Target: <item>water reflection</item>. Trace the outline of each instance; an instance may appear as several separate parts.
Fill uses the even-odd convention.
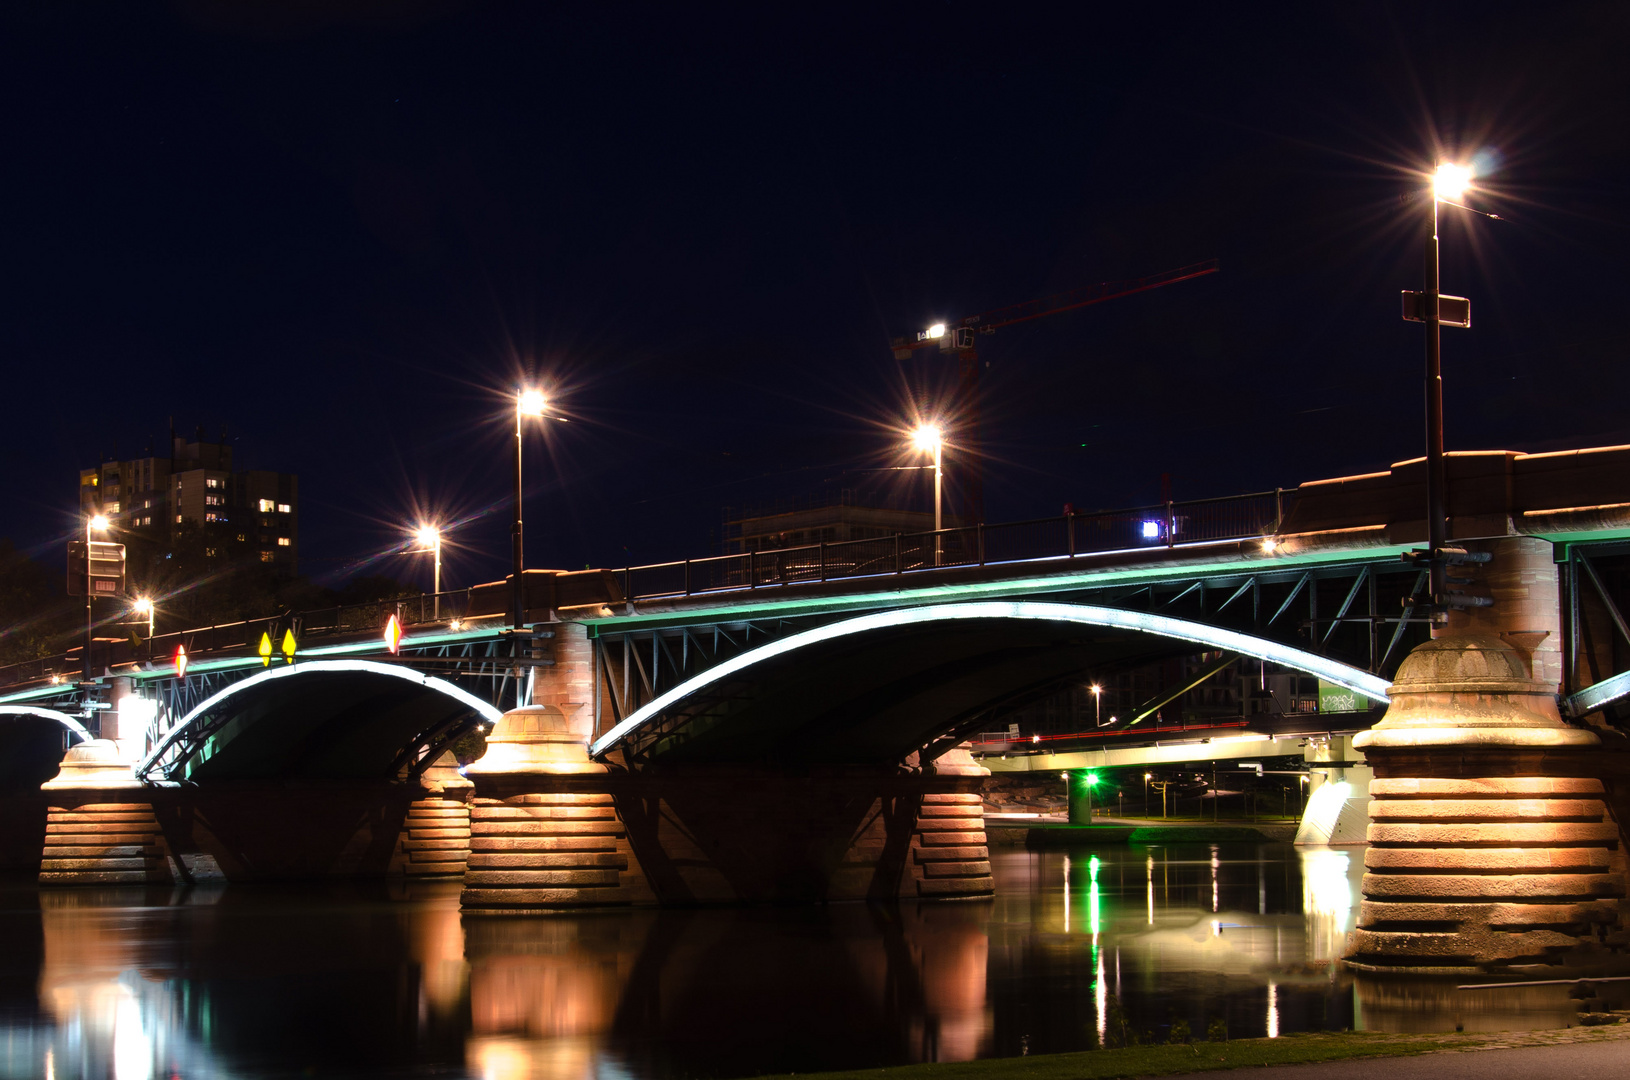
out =
[[[461,918],[456,886],[47,892],[15,885],[0,900],[0,1077],[250,1077],[315,1071],[330,1075],[428,1070],[447,1076],[636,1080],[797,1072],[1085,1049],[1107,1039],[1118,1002],[1132,1030],[1160,1038],[1179,1020],[1198,1036],[1220,1018],[1235,1037],[1368,1025],[1438,1030],[1563,1024],[1572,1012],[1562,991],[1457,992],[1445,984],[1356,985],[1334,965],[1352,928],[1362,867],[1361,850],[1195,845],[1064,853],[998,852],[994,901],[949,904],[625,911],[533,918]]]

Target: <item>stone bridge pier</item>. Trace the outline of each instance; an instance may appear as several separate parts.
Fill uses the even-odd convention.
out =
[[[1630,931],[1623,829],[1630,777],[1622,736],[1563,721],[1557,703],[1561,664],[1557,574],[1550,543],[1529,537],[1466,542],[1467,549],[1491,552],[1490,563],[1455,569],[1476,579],[1469,591],[1494,598],[1494,606],[1450,614],[1448,625],[1406,657],[1389,692],[1391,704],[1382,722],[1353,740],[1373,768],[1363,901],[1347,959],[1350,965],[1372,975],[1467,975],[1512,973],[1535,979],[1590,974],[1625,964]]]
[[[461,904],[471,914],[504,914],[610,905],[821,901],[847,899],[988,897],[993,889],[979,792],[986,772],[964,751],[952,751],[926,767],[910,759],[895,765],[791,766],[695,765],[633,769],[588,758],[593,650],[581,625],[559,624],[553,645],[555,664],[535,685],[533,705],[507,713],[488,739],[488,753],[464,771],[474,784],[469,858]]]

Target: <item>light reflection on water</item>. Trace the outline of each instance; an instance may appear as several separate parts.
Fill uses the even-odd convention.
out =
[[[1556,993],[1447,1001],[1441,987],[1369,993],[1335,970],[1356,913],[1363,849],[1294,849],[1287,845],[1190,846],[1066,852],[995,851],[998,894],[992,901],[922,905],[631,911],[517,919],[460,918],[456,886],[190,890],[38,890],[14,883],[0,903],[0,1077],[245,1077],[293,1073],[468,1076],[490,1079],[641,1080],[819,1070],[1083,1049],[1105,1039],[1117,998],[1133,1030],[1162,1038],[1175,1020],[1202,1037],[1211,1021],[1224,1018],[1233,1037],[1359,1026],[1373,1013],[1387,1026],[1560,1024],[1567,1000]]]

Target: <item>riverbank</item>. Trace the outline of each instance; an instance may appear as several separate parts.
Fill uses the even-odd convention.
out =
[[[1371,1032],[1320,1033],[1178,1045],[1144,1046],[1058,1054],[823,1073],[801,1074],[804,1080],[1114,1080],[1127,1077],[1174,1076],[1198,1072],[1273,1065],[1304,1064],[1453,1052],[1482,1051],[1616,1041],[1630,1044],[1630,1024],[1520,1032],[1420,1034],[1395,1034]]]

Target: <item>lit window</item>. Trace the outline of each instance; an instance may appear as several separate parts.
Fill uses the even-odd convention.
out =
[[[236,535],[239,542],[246,542],[246,534],[240,533]]]
[[[271,512],[274,508],[275,504],[274,500],[266,499],[260,499],[258,502],[258,510],[261,512]]]
[[[180,525],[183,521],[183,515],[177,514],[175,517],[175,523]]]
[[[217,488],[221,486],[221,481],[217,478],[206,478],[206,486],[209,488]]]
[[[118,500],[108,504],[107,513],[115,515],[121,513],[121,504]]]
[[[216,495],[206,495],[205,500],[205,504],[218,506],[224,504],[224,500],[222,496]]]
[[[145,516],[143,519],[143,525],[152,525],[152,516]]]
[[[291,504],[281,503],[277,505],[277,511],[281,513],[292,513]]]
[[[207,547],[205,550],[206,557],[216,557],[216,549],[212,547]]]
[[[286,547],[291,546],[292,540],[287,537],[280,537],[276,540],[278,546]]]
[[[215,522],[223,519],[221,515],[215,512],[207,512],[205,515],[205,522]]]
[[[262,551],[260,554],[260,560],[264,563],[269,563],[273,561],[273,552],[269,551]]]

